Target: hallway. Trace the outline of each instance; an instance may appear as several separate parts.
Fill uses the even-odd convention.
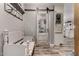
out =
[[[1,34],[0,39],[0,55],[3,56],[33,56],[31,55],[36,56],[73,56],[74,54],[74,5],[72,4],[67,4],[61,3],[63,4],[57,3],[51,3],[53,4],[47,3],[28,3],[30,4],[24,3],[21,4],[17,3],[7,3],[3,4],[0,4],[1,8],[0,10],[1,14],[0,19],[1,17],[0,24],[0,29],[1,27],[0,36]],[[17,8],[19,7],[20,9]]]

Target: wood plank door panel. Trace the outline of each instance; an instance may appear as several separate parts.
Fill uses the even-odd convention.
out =
[[[74,36],[74,40],[75,42],[74,41],[75,47],[74,46],[75,51],[75,55],[79,55],[79,4],[75,4],[74,7],[74,23],[75,27]]]

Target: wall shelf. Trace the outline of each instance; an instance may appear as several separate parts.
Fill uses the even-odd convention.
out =
[[[23,15],[24,13],[23,9],[22,9],[18,3],[9,3],[14,7]]]
[[[23,16],[24,12],[22,8],[20,7],[18,3],[4,3],[4,10],[8,13],[17,18],[21,20],[23,20]],[[15,6],[16,6],[16,7],[15,8]],[[19,7],[18,8],[18,6],[19,6]]]

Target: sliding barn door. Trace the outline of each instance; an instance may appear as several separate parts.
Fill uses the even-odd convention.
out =
[[[38,13],[37,13],[37,42],[38,44],[43,44],[43,45],[48,43],[48,13],[46,11],[38,11]],[[43,43],[45,43],[43,44]]]

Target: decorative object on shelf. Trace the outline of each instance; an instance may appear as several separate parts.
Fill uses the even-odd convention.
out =
[[[74,23],[71,18],[68,18],[64,25],[64,37],[67,38],[74,38]]]
[[[23,16],[24,12],[24,9],[23,11],[22,7],[20,3],[10,3],[15,9],[16,7],[17,12],[18,10]]]
[[[21,20],[23,20],[23,17],[24,11],[21,6],[20,3],[4,3],[4,10],[8,13]]]
[[[55,18],[55,32],[57,33],[61,33],[62,32],[63,24],[63,14],[61,13],[56,13]]]

